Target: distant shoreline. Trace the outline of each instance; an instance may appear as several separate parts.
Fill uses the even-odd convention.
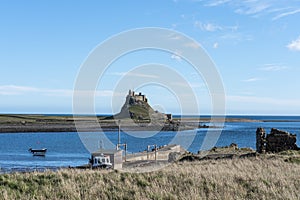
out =
[[[72,115],[52,115],[30,114],[0,114],[0,133],[10,133],[41,132],[77,132],[73,117]],[[181,119],[175,116],[172,123],[168,123],[161,125],[147,125],[146,123],[142,123],[138,126],[134,126],[126,123],[126,120],[122,120],[122,130],[141,131],[146,130],[144,131],[159,130],[168,131],[189,130],[199,128],[217,128],[219,127],[210,124],[211,117],[203,117],[197,118],[189,116],[184,117]],[[98,121],[95,121],[95,118],[90,116],[83,116],[77,117],[76,123],[77,122],[82,125],[80,129],[87,132],[110,131],[114,131],[119,129],[115,120],[106,120],[107,115],[103,116],[98,115],[97,118]],[[241,116],[240,118],[230,117],[225,117],[225,122],[233,122],[237,123],[242,122],[300,122],[300,119],[292,119],[294,120],[286,119],[281,119],[277,117],[276,119],[254,119],[256,118],[251,119]],[[216,123],[220,122],[216,116],[216,120],[212,123]],[[98,127],[100,123],[101,128]]]

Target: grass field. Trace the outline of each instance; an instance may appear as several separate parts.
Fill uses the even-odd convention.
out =
[[[63,122],[73,120],[73,116],[59,116],[45,115],[31,114],[33,115],[27,114],[0,114],[0,123],[4,124],[7,123],[19,123],[24,122],[37,123],[45,121],[50,122]]]
[[[40,173],[36,172],[23,174],[19,173],[11,174],[4,174],[0,175],[0,199],[300,199],[300,167],[299,163],[276,157],[271,156],[255,158],[186,162],[174,164],[161,170],[147,173],[128,173],[116,171],[107,171],[77,170],[73,169],[63,170],[56,172],[49,172]]]

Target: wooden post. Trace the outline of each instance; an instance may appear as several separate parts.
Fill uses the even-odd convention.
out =
[[[149,160],[149,151],[150,145],[147,145],[147,160]]]
[[[118,139],[117,150],[119,150],[119,144],[121,144],[120,131],[120,120],[118,120]]]
[[[157,145],[156,144],[154,145],[155,151],[155,161],[157,161]]]
[[[126,163],[127,151],[127,143],[125,143],[125,161]]]

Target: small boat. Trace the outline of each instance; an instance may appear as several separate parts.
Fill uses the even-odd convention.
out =
[[[45,155],[47,151],[47,149],[46,148],[40,149],[34,149],[30,148],[28,151],[32,153],[34,157],[35,156],[45,156]]]
[[[110,161],[110,156],[106,155],[105,156],[102,152],[100,156],[91,157],[93,158],[91,159],[90,160],[91,165],[92,163],[92,168],[105,168],[107,169],[112,168],[112,163]]]

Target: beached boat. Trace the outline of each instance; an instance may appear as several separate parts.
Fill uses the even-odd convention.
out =
[[[45,156],[45,155],[47,151],[47,149],[46,148],[40,149],[34,149],[30,148],[28,151],[32,153],[34,157],[35,156]]]

